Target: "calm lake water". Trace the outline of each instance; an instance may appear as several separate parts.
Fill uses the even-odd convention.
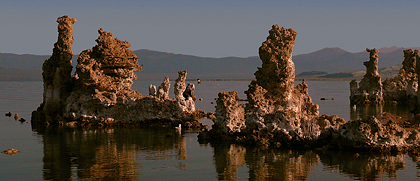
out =
[[[49,127],[33,127],[30,123],[30,113],[37,108],[42,101],[42,82],[0,82],[0,113],[13,112],[24,118],[28,121],[24,123],[16,122],[13,117],[0,116],[0,151],[12,148],[22,151],[14,155],[0,154],[0,180],[249,180],[414,180],[420,178],[420,157],[402,154],[398,155],[384,155],[372,153],[337,152],[324,152],[284,150],[261,150],[257,148],[250,148],[234,145],[221,145],[199,144],[197,140],[197,133],[190,131],[179,132],[173,129],[61,129]],[[399,107],[350,107],[348,98],[349,94],[349,83],[338,81],[313,81],[307,82],[312,100],[320,106],[320,114],[335,114],[347,120],[378,114],[384,111],[391,112],[410,119],[409,108]],[[225,91],[238,91],[240,98],[246,98],[243,92],[247,89],[249,81],[203,81],[201,85],[196,85],[196,96],[204,100],[196,103],[196,107],[208,112],[214,112],[214,103],[218,92]],[[160,85],[161,81],[136,81],[132,88],[143,94],[148,94],[148,84]],[[204,119],[200,122],[208,125],[212,124],[211,120]],[[170,97],[174,97],[172,87]]]

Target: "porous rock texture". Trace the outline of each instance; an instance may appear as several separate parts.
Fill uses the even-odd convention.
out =
[[[363,63],[366,67],[366,73],[361,81],[358,87],[356,80],[352,80],[350,83],[350,88],[351,92],[350,99],[351,104],[378,104],[383,103],[383,97],[381,77],[378,71],[378,61],[379,57],[377,54],[380,50],[366,48],[366,51],[370,53],[369,61]]]
[[[226,133],[231,132],[241,132],[241,130],[245,128],[244,110],[243,105],[239,104],[238,92],[232,91],[226,91],[218,93],[218,98],[216,102],[216,108],[214,122],[214,129],[216,129]]]
[[[221,137],[225,133],[233,134],[240,132],[244,134],[259,134],[260,131],[276,135],[274,139],[269,140],[288,144],[292,142],[306,143],[307,142],[314,142],[320,133],[319,125],[315,124],[318,117],[318,105],[313,103],[308,93],[308,88],[307,83],[303,82],[294,87],[295,69],[292,59],[293,48],[296,35],[296,31],[275,25],[273,25],[266,40],[259,49],[259,54],[262,61],[262,67],[255,72],[256,79],[251,82],[246,93],[248,102],[245,107],[237,104],[237,92],[224,92],[220,93],[217,102],[215,123],[208,137],[213,135]],[[245,135],[245,138],[239,138],[235,140],[247,141],[251,138]],[[204,134],[201,138],[205,139],[208,136]],[[242,112],[244,112],[244,118],[242,118]],[[216,134],[211,133],[216,132]]]
[[[406,121],[404,121],[399,117],[385,112],[375,117],[371,117],[364,119],[356,120],[352,120],[342,125],[337,129],[330,127],[323,130],[320,137],[320,140],[325,143],[327,147],[334,149],[343,150],[380,151],[381,152],[397,152],[408,151],[419,146],[420,140],[420,136],[418,130],[418,125],[413,125],[409,126]]]
[[[237,92],[220,92],[217,101],[214,124],[211,130],[199,133],[199,142],[232,142],[241,144],[258,146],[259,148],[272,147],[278,147],[308,149],[312,148],[319,149],[333,149],[390,152],[408,151],[419,147],[420,139],[417,129],[419,124],[402,121],[400,117],[387,113],[366,119],[347,121],[335,115],[330,116],[326,115],[318,116],[318,105],[314,104],[308,94],[308,85],[303,82],[294,86],[294,65],[292,61],[292,50],[296,34],[295,30],[282,28],[274,25],[267,39],[260,48],[260,57],[262,61],[262,67],[255,73],[256,79],[251,82],[246,93],[248,103],[244,106],[238,103]],[[381,84],[377,66],[378,57],[376,49],[366,49],[371,53],[370,60],[365,63],[368,71],[360,87],[353,90],[374,94],[371,98],[367,96],[369,101],[381,101]]]
[[[259,54],[262,61],[262,67],[258,69],[255,75],[256,79],[251,82],[246,93],[248,101],[245,108],[246,125],[248,129],[254,130],[266,129],[272,132],[281,132],[285,138],[291,138],[299,140],[312,140],[317,138],[319,134],[319,127],[314,122],[318,115],[318,105],[313,103],[308,93],[308,88],[307,83],[303,82],[294,87],[295,69],[292,59],[293,47],[295,43],[296,33],[293,29],[286,29],[277,25],[273,25],[266,40],[259,49]]]
[[[169,97],[170,82],[167,76],[157,91],[154,86],[149,87],[150,95],[145,96],[131,89],[133,82],[137,77],[134,71],[139,71],[143,69],[138,63],[138,57],[129,49],[131,45],[126,41],[122,41],[117,38],[113,39],[113,34],[100,29],[98,33],[97,45],[90,49],[84,51],[79,55],[75,74],[71,77],[71,59],[72,55],[70,46],[73,41],[71,24],[77,20],[64,16],[59,19],[59,39],[55,46],[53,55],[44,64],[43,72],[44,78],[44,102],[32,115],[32,123],[65,124],[69,121],[78,120],[83,123],[90,122],[99,122],[103,124],[111,124],[117,120],[121,122],[158,120],[181,121],[192,120],[191,114],[195,112],[195,101],[190,97],[182,97],[185,90],[186,71],[182,71],[182,75],[177,80],[175,90],[176,99]],[[194,85],[189,90],[189,95],[194,94]]]
[[[40,106],[44,108],[46,117],[50,117],[54,115],[62,115],[65,111],[66,98],[70,95],[72,86],[72,82],[71,73],[73,67],[71,61],[73,54],[71,47],[73,43],[73,24],[77,22],[76,18],[71,18],[67,15],[57,18],[58,28],[58,40],[54,45],[53,52],[50,58],[44,62],[42,67],[43,71],[42,75],[43,77],[44,88],[43,97],[43,104]]]
[[[418,84],[418,75],[416,71],[416,66],[419,59],[419,51],[417,50],[408,49],[403,51],[404,53],[404,59],[402,63],[403,67],[400,69],[399,73],[396,77],[387,79],[383,82],[383,86],[384,100],[388,103],[401,104],[414,103],[414,105],[417,101],[416,96],[417,98]]]

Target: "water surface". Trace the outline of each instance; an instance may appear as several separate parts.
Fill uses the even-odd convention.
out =
[[[199,144],[197,140],[197,133],[190,131],[179,132],[174,129],[97,129],[93,128],[73,129],[47,127],[34,127],[29,123],[21,123],[11,118],[0,114],[0,151],[11,147],[22,152],[14,155],[0,154],[0,180],[89,180],[93,179],[112,180],[271,180],[411,180],[420,178],[420,157],[402,154],[398,155],[385,155],[370,153],[301,151],[291,150],[263,150],[235,145],[221,145]],[[313,81],[307,82],[312,100],[320,106],[320,114],[335,114],[347,120],[378,114],[384,111],[389,111],[404,117],[410,117],[409,109],[402,107],[383,107],[379,108],[365,107],[350,107],[348,98],[349,94],[349,82],[331,81]],[[37,108],[42,101],[42,82],[0,82],[1,99],[0,113],[10,112],[15,113],[29,121],[31,112]],[[215,100],[218,92],[236,90],[241,98],[246,98],[243,92],[247,89],[249,81],[203,81],[200,85],[196,85],[196,95],[203,100],[196,103],[197,107],[207,112],[214,112]],[[133,88],[143,94],[147,94],[149,84],[159,85],[162,81],[135,81]],[[213,123],[209,120],[199,120],[208,125]],[[170,97],[174,97],[172,88]]]

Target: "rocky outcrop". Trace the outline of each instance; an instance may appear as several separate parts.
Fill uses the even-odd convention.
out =
[[[186,77],[187,75],[187,71],[179,71],[178,73],[179,77],[175,80],[174,91],[175,97],[178,104],[178,106],[182,111],[190,113],[195,111],[195,93],[194,95],[195,86],[192,84],[188,84],[188,90],[185,84]]]
[[[41,105],[44,109],[44,113],[47,119],[51,119],[54,115],[62,115],[65,111],[66,98],[69,96],[72,89],[72,83],[71,72],[73,67],[71,58],[72,60],[73,53],[71,49],[73,42],[73,24],[77,22],[76,18],[71,18],[67,16],[62,16],[57,19],[58,27],[58,40],[54,45],[53,52],[50,58],[45,61],[42,67],[43,73],[42,72],[44,86],[43,101]]]
[[[237,92],[233,91],[227,91],[225,92],[219,92],[218,96],[215,114],[215,118],[213,119],[214,125],[214,129],[219,130],[224,133],[235,132],[241,132],[241,130],[245,128],[245,124],[244,111],[243,105],[238,104],[239,100]]]
[[[309,140],[316,139],[319,133],[318,131],[319,127],[315,124],[314,120],[318,117],[318,105],[314,104],[308,94],[308,88],[307,83],[303,82],[294,87],[295,70],[292,58],[293,49],[296,32],[292,29],[286,29],[277,25],[273,25],[266,40],[259,49],[260,58],[262,61],[262,67],[258,69],[255,75],[256,79],[251,82],[246,93],[248,100],[245,109],[247,129],[253,130],[258,129],[268,129],[269,131],[280,132],[283,134],[285,139]]]
[[[381,77],[378,72],[378,61],[379,57],[377,54],[380,50],[366,48],[366,51],[370,53],[369,61],[363,63],[366,67],[366,73],[361,81],[358,87],[356,80],[352,80],[350,83],[350,88],[351,92],[350,99],[351,104],[378,104],[383,103],[383,97]]]
[[[416,71],[417,62],[419,59],[419,51],[417,50],[408,49],[403,51],[404,53],[404,59],[402,63],[403,67],[400,70],[399,74],[395,78],[386,79],[383,83],[384,100],[388,103],[401,104],[413,103],[417,102],[415,97],[417,96],[418,86],[418,74]]]
[[[157,92],[157,97],[163,99],[167,99],[169,98],[169,94],[170,84],[169,77],[165,77],[165,78],[161,85],[158,87]]]
[[[262,67],[255,73],[256,79],[251,82],[246,93],[248,102],[244,107],[239,104],[236,92],[220,92],[217,101],[216,112],[213,120],[214,124],[211,130],[200,132],[199,141],[203,143],[207,142],[229,142],[257,146],[258,148],[273,147],[308,149],[314,148],[324,150],[334,149],[391,152],[407,151],[420,146],[420,137],[418,133],[418,124],[405,122],[399,117],[386,113],[379,116],[366,119],[354,120],[347,122],[335,115],[330,116],[326,115],[319,116],[318,105],[314,104],[308,94],[308,86],[304,81],[294,87],[294,65],[292,61],[292,50],[296,35],[295,31],[274,25],[267,39],[260,48],[260,57],[262,61]],[[354,80],[351,84],[352,96],[358,96],[353,101],[363,103],[382,103],[382,89],[381,78],[378,73],[378,49],[367,49],[370,54],[370,60],[364,63],[368,71],[358,87]]]
[[[199,137],[203,139],[210,137],[236,137],[234,141],[254,143],[264,146],[272,144],[289,144],[302,145],[314,143],[320,133],[320,128],[316,121],[318,117],[318,105],[313,103],[308,93],[308,88],[307,83],[303,82],[294,87],[295,69],[292,59],[293,47],[295,43],[296,33],[293,29],[287,29],[277,25],[273,25],[266,40],[259,49],[259,54],[262,61],[262,67],[257,70],[254,75],[256,79],[251,82],[246,93],[248,102],[244,108],[237,103],[237,92],[225,92],[219,93],[219,98],[217,102],[215,124],[209,134],[204,133]],[[246,113],[242,119],[242,112]]]
[[[123,122],[143,122],[153,120],[164,120],[180,123],[193,120],[198,115],[203,115],[202,111],[195,108],[194,84],[190,85],[186,88],[185,83],[187,71],[180,71],[180,75],[175,84],[175,91],[176,99],[169,97],[170,82],[167,76],[164,81],[157,89],[154,85],[149,86],[149,97],[131,89],[133,82],[138,76],[133,72],[142,70],[142,66],[138,65],[138,57],[129,49],[130,43],[114,38],[112,33],[99,29],[99,36],[96,40],[97,44],[94,48],[82,51],[78,58],[75,74],[71,77],[71,43],[73,42],[71,25],[77,20],[64,16],[59,19],[59,39],[55,46],[53,55],[44,64],[44,102],[32,115],[32,123],[58,124],[67,125],[70,120],[82,124],[88,124],[97,123],[102,125],[107,124],[112,124],[116,121]]]
[[[419,146],[420,138],[418,131],[411,126],[408,126],[406,122],[399,117],[386,112],[376,117],[370,117],[366,119],[352,120],[340,126],[338,130],[331,127],[323,130],[319,139],[328,145],[326,146],[333,149],[346,150],[376,151],[387,152],[393,152],[408,151],[408,150]]]

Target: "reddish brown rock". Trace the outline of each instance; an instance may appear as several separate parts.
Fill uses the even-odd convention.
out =
[[[326,129],[322,132],[320,137],[331,146],[331,148],[337,149],[350,150],[375,151],[386,152],[398,152],[407,151],[410,149],[418,146],[420,142],[416,131],[409,131],[413,129],[404,127],[404,121],[399,117],[388,113],[384,113],[375,117],[371,117],[364,119],[350,121],[345,124],[341,125],[339,129],[331,129],[333,128]]]
[[[310,140],[315,139],[320,133],[316,130],[320,128],[315,124],[315,120],[318,116],[318,105],[314,104],[308,94],[307,84],[303,82],[294,87],[295,69],[292,57],[294,42],[297,33],[292,29],[286,29],[277,25],[273,25],[266,40],[259,49],[260,57],[262,61],[262,66],[255,74],[256,79],[249,84],[249,89],[245,92],[249,101],[245,108],[247,129],[267,129],[270,131],[277,131],[297,139]]]
[[[245,128],[245,124],[244,111],[243,105],[238,104],[238,100],[239,100],[237,92],[233,91],[227,91],[225,92],[219,92],[218,96],[215,114],[213,129],[218,129],[225,133],[234,132],[241,132],[241,130]]]
[[[320,133],[320,128],[316,121],[318,117],[318,105],[313,103],[308,93],[308,85],[303,82],[294,87],[295,69],[292,59],[294,41],[296,37],[296,32],[292,29],[286,29],[277,25],[273,25],[265,42],[263,42],[259,50],[260,57],[262,61],[262,66],[255,74],[256,79],[251,82],[246,93],[248,102],[244,108],[239,105],[236,92],[225,92],[219,93],[219,98],[217,102],[216,111],[215,125],[209,133],[204,133],[199,137],[201,141],[208,138],[219,140],[233,139],[237,142],[259,145],[266,147],[270,145],[290,144],[294,144],[299,147],[316,142],[316,140]],[[242,112],[246,112],[244,118],[242,118]]]
[[[53,53],[49,59],[45,61],[42,67],[43,71],[42,76],[43,74],[44,89],[43,98],[43,102],[40,107],[43,109],[43,113],[41,113],[46,115],[46,119],[50,119],[51,116],[58,114],[63,114],[65,110],[65,103],[68,96],[69,96],[72,89],[72,83],[71,72],[73,67],[71,61],[73,54],[71,47],[73,43],[73,25],[77,20],[66,15],[57,19],[58,27],[58,37],[57,41],[54,45]]]
[[[383,83],[384,100],[389,103],[406,104],[416,104],[418,87],[418,74],[416,71],[417,62],[419,59],[419,51],[417,50],[408,49],[404,51],[404,59],[402,63],[403,67],[400,70],[399,74],[395,78],[386,79]]]
[[[177,79],[175,89],[176,99],[169,97],[170,82],[168,76],[157,90],[153,85],[149,87],[150,95],[145,96],[131,89],[133,82],[138,76],[133,72],[142,70],[137,57],[130,49],[130,43],[114,38],[113,34],[100,29],[99,36],[96,40],[97,45],[90,49],[84,51],[79,55],[75,74],[71,76],[72,67],[71,62],[72,25],[76,20],[65,16],[58,19],[59,25],[59,39],[55,45],[54,52],[51,58],[44,63],[43,73],[44,77],[44,103],[32,115],[32,123],[39,123],[68,125],[68,122],[84,125],[97,124],[102,126],[112,124],[116,122],[149,122],[155,120],[175,121],[179,122],[195,120],[197,115],[206,114],[195,108],[194,95],[194,85],[189,85],[187,90],[185,86],[186,71]]]

